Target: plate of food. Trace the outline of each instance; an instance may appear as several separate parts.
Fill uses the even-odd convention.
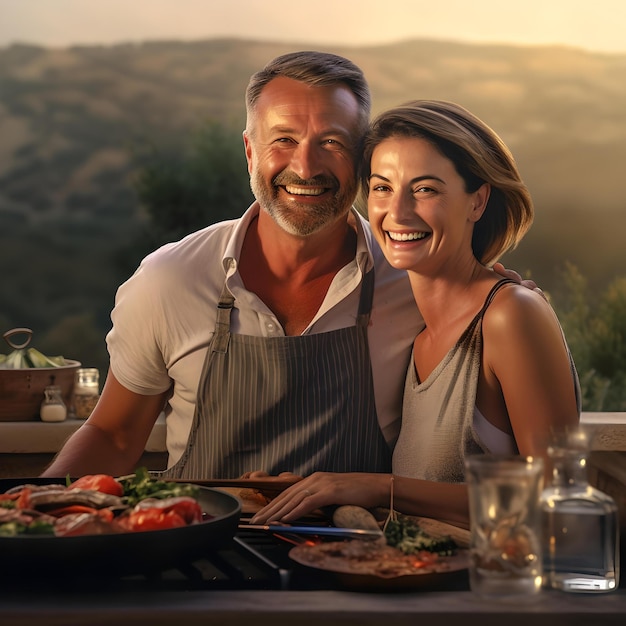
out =
[[[329,541],[303,544],[292,548],[289,557],[301,566],[329,574],[341,587],[353,590],[405,590],[419,588],[435,588],[447,585],[463,583],[467,580],[467,570],[469,563],[469,551],[448,535],[424,530],[416,517],[399,515],[386,524],[383,535],[379,540],[367,541],[358,539],[345,541]]]
[[[75,481],[44,478],[0,480],[0,548],[4,571],[12,574],[71,576],[109,574],[121,575],[159,571],[190,559],[200,552],[222,544],[234,536],[241,514],[241,503],[236,497],[218,490],[191,484],[169,482],[152,478],[144,468],[133,475],[119,478],[104,475],[86,476]]]

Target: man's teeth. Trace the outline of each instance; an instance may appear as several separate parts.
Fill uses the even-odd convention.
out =
[[[285,186],[286,191],[291,194],[297,195],[316,196],[323,194],[326,188],[301,187],[297,187]]]
[[[428,233],[424,232],[402,233],[397,233],[389,231],[388,234],[391,239],[395,241],[410,241],[415,240],[422,239],[426,237]]]

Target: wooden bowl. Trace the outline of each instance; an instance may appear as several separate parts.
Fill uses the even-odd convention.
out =
[[[63,399],[69,410],[76,372],[82,364],[78,361],[66,359],[66,366],[42,368],[0,369],[0,421],[21,421],[40,420],[39,413],[41,404],[44,398],[44,387],[51,385],[58,385],[61,389]]]

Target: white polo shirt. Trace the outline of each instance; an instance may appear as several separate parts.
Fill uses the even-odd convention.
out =
[[[194,413],[198,385],[208,346],[215,329],[217,303],[225,280],[236,300],[231,317],[231,328],[234,333],[268,337],[285,335],[275,316],[255,294],[246,290],[236,268],[247,228],[260,209],[255,202],[240,219],[221,222],[191,234],[177,242],[165,245],[145,258],[133,276],[118,289],[112,314],[113,328],[106,337],[112,372],[122,385],[137,394],[156,395],[171,388],[171,395],[165,408],[169,467],[177,461],[185,449]],[[353,209],[351,217],[357,232],[357,251],[354,260],[337,274],[320,309],[303,334],[325,332],[355,325],[360,293],[359,287],[363,274],[375,265],[375,293],[368,335],[378,418],[387,441],[392,444],[399,433],[403,387],[413,341],[423,324],[412,295],[406,273],[393,269],[387,262],[373,236],[368,222]]]

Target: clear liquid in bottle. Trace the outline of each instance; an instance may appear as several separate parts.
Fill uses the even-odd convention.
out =
[[[617,589],[619,582],[619,527],[617,506],[611,497],[590,485],[587,480],[586,463],[587,450],[584,435],[578,434],[550,447],[549,454],[553,464],[553,483],[542,492],[544,581],[546,586],[570,592],[587,593],[607,592]]]

